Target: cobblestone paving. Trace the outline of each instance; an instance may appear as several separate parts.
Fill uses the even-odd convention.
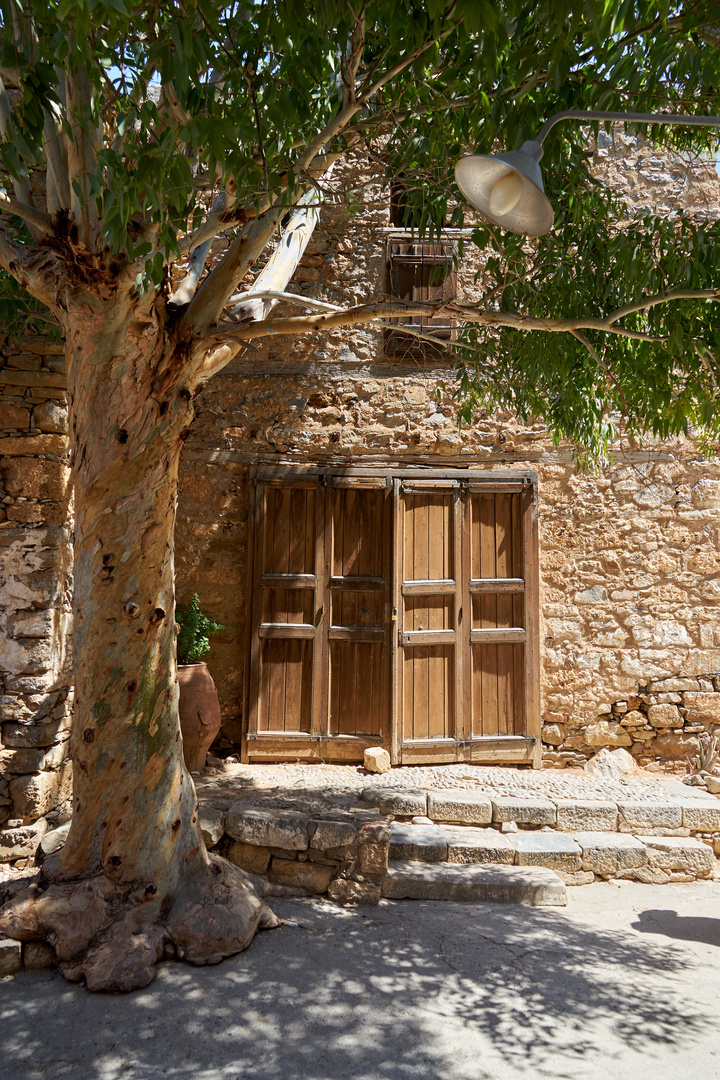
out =
[[[223,769],[195,778],[200,799],[218,805],[242,796],[250,801],[292,806],[306,800],[308,808],[321,805],[355,802],[363,788],[373,786],[393,788],[424,789],[448,788],[483,791],[496,796],[516,795],[561,799],[592,799],[666,802],[672,799],[662,781],[669,778],[664,776],[656,778],[646,773],[628,779],[614,780],[588,776],[579,771],[566,775],[550,770],[535,771],[531,770],[458,764],[395,768],[381,775],[369,773],[360,765],[302,764],[289,763],[248,765],[227,763]]]

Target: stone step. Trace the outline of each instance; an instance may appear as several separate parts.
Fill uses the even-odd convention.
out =
[[[616,832],[640,835],[688,835],[692,832],[720,832],[720,799],[678,783],[669,788],[667,801],[646,800],[635,796],[617,800],[540,798],[528,795],[498,796],[473,790],[449,790],[408,791],[385,788],[366,788],[361,795],[363,799],[378,807],[381,813],[403,818],[427,817],[440,826],[454,824],[474,826],[515,822],[519,826],[548,826],[569,834],[577,832]]]
[[[455,864],[446,862],[430,863],[400,861],[392,863],[382,881],[382,896],[391,899],[435,900],[474,903],[482,902],[513,903],[528,906],[565,906],[567,902],[566,886],[552,870],[537,866],[479,865]]]

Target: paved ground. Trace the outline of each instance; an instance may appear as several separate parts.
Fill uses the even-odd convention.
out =
[[[598,884],[571,890],[567,910],[403,902],[349,911],[314,901],[273,901],[277,911],[293,923],[258,937],[248,952],[211,969],[166,963],[149,989],[120,997],[92,995],[49,972],[29,972],[0,982],[0,1072],[4,1080],[191,1080],[542,1080],[717,1080],[720,1075],[720,882],[662,886]]]

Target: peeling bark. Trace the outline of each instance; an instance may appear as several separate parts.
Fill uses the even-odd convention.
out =
[[[55,950],[61,972],[70,980],[84,978],[91,990],[127,990],[148,984],[169,942],[179,956],[195,964],[213,963],[248,946],[257,928],[277,925],[277,920],[235,867],[207,853],[199,831],[195,788],[183,762],[179,723],[174,624],[173,539],[179,454],[192,417],[192,388],[183,382],[162,303],[129,298],[105,300],[86,294],[64,317],[76,509],[74,625],[76,687],[72,739],[74,781],[72,826],[64,848],[45,864],[44,881],[0,912],[0,932],[21,939],[46,939]]]

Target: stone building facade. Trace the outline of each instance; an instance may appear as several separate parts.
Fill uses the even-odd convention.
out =
[[[253,466],[315,467],[331,471],[363,466],[492,472],[530,469],[537,473],[539,532],[539,637],[543,760],[548,764],[580,764],[603,746],[625,746],[642,762],[682,759],[697,752],[698,735],[720,723],[720,699],[713,676],[720,670],[720,551],[720,464],[702,456],[691,440],[648,440],[641,446],[619,443],[601,476],[578,473],[570,447],[553,448],[541,423],[522,428],[511,414],[480,417],[471,427],[458,427],[452,368],[442,357],[404,360],[386,355],[384,330],[368,326],[300,338],[263,339],[211,381],[198,399],[193,433],[185,448],[179,500],[177,582],[181,599],[195,590],[226,631],[215,640],[210,663],[222,700],[225,737],[236,746],[242,743],[247,719],[253,628],[248,619],[252,588],[248,573],[254,527],[252,519]],[[346,304],[385,290],[389,242],[404,235],[390,226],[391,192],[378,174],[360,166],[345,178],[362,210],[348,218],[341,202],[325,209],[290,289],[334,303]],[[718,214],[718,178],[712,163],[676,157],[617,131],[600,133],[593,168],[635,206],[666,214],[688,205],[701,220]],[[468,260],[459,267],[458,294],[466,299],[474,295],[474,265]]]
[[[401,484],[408,475],[479,475],[497,483],[508,476],[532,488],[538,526],[537,583],[532,601],[538,648],[534,669],[539,691],[534,722],[543,759],[548,764],[580,763],[602,746],[627,746],[641,762],[678,759],[695,752],[699,733],[720,726],[720,465],[683,439],[615,447],[612,464],[599,476],[578,474],[570,448],[553,448],[541,423],[523,427],[509,414],[480,417],[471,427],[458,427],[452,366],[444,356],[386,356],[385,329],[366,327],[298,338],[260,340],[210,382],[196,400],[196,420],[185,448],[180,481],[177,545],[178,599],[197,591],[204,609],[226,627],[214,642],[209,664],[220,693],[225,744],[246,750],[253,644],[251,563],[257,511],[257,469],[275,467],[338,476],[359,468]],[[69,792],[70,770],[66,756],[72,695],[70,668],[71,518],[62,345],[30,338],[7,342],[0,355],[0,548],[0,649],[1,687],[0,826],[5,823],[7,851],[22,851],[22,829],[44,817]],[[325,209],[290,288],[333,303],[348,304],[385,291],[389,241],[404,239],[390,224],[390,193],[383,179],[360,161],[338,181],[352,190],[361,210],[348,217],[341,200]],[[618,133],[601,133],[593,165],[632,202],[665,213],[690,204],[700,217],[718,214],[718,180],[711,164],[675,158]],[[457,293],[470,298],[475,290],[473,266],[463,262],[458,270]]]

